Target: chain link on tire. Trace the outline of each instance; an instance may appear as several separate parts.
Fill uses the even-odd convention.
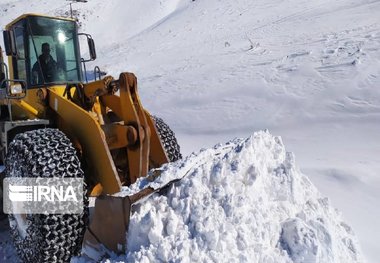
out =
[[[18,221],[14,215],[9,215],[11,231],[15,247],[22,261],[27,262],[70,262],[70,258],[80,253],[83,236],[87,226],[88,214],[86,192],[84,188],[84,209],[82,214],[56,214],[52,215],[34,214],[25,214],[26,226],[25,232],[21,233],[18,225]],[[17,135],[9,146],[9,150],[6,162],[6,177],[45,177],[72,178],[83,178],[84,174],[75,150],[70,141],[62,132],[56,129],[41,129],[27,132]]]
[[[155,124],[157,130],[161,139],[161,140],[170,162],[173,162],[178,160],[182,158],[182,156],[180,152],[180,147],[178,143],[174,133],[166,123],[160,118],[155,116],[151,116]]]

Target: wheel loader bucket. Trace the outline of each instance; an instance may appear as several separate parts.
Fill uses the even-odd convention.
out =
[[[117,254],[121,254],[125,252],[126,248],[126,237],[128,229],[130,217],[130,213],[132,204],[130,199],[128,196],[124,197],[117,197],[104,195],[96,198],[93,215],[89,217],[92,218],[89,226],[85,234],[82,247],[82,254],[94,260],[98,261],[105,255],[111,251]]]
[[[130,196],[123,197],[107,195],[102,195],[96,198],[93,211],[90,210],[90,224],[85,233],[82,248],[82,254],[96,261],[100,261],[103,257],[112,253],[121,254],[125,253],[127,245],[127,234],[129,225],[132,206],[139,201],[149,196],[174,182],[173,180],[163,187],[155,189],[148,187]]]

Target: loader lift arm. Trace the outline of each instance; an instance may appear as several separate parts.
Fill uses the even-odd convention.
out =
[[[120,180],[109,149],[122,148],[126,148],[128,156],[129,178],[128,183],[134,183],[138,178],[146,175],[148,171],[149,167],[158,167],[168,162],[168,158],[150,116],[148,112],[143,109],[137,91],[137,80],[134,74],[130,73],[121,73],[118,80],[103,79],[92,83],[83,85],[83,90],[88,100],[89,99],[99,94],[99,101],[95,101],[93,108],[99,107],[103,109],[93,109],[99,115],[94,117],[90,114],[72,100],[66,99],[67,93],[62,93],[62,89],[48,89],[48,91],[43,99],[47,99],[50,107],[61,117],[64,122],[70,126],[81,145],[83,155],[89,158],[94,166],[96,182],[101,184],[103,194],[113,194],[120,191],[122,183]],[[112,110],[122,121],[117,123],[99,124],[99,120],[106,109]],[[115,85],[120,89],[120,96],[115,95]]]

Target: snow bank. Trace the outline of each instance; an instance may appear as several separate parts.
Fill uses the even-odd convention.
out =
[[[156,195],[137,207],[131,218],[128,237],[128,255],[107,261],[150,262],[336,262],[361,262],[362,258],[356,239],[350,227],[342,221],[341,216],[329,203],[328,199],[321,196],[306,176],[302,175],[296,167],[293,154],[286,152],[281,139],[266,132],[259,132],[245,140],[236,140],[190,156],[182,161],[163,167],[162,178],[188,174],[179,182],[174,184],[165,195]]]

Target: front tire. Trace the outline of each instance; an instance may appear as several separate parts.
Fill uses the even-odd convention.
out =
[[[159,134],[162,143],[167,154],[168,158],[170,162],[174,162],[182,158],[181,152],[180,151],[180,147],[178,143],[174,133],[168,125],[160,118],[155,116],[151,116],[155,124],[155,126]]]
[[[87,222],[87,203],[86,194],[84,190],[84,212],[81,214],[53,214],[49,215],[39,214],[9,215],[9,220],[11,228],[10,232],[16,249],[23,262],[69,262],[71,257],[79,254]],[[56,129],[41,129],[27,132],[17,135],[9,146],[9,150],[6,162],[6,177],[41,177],[74,178],[83,178],[84,174],[75,150],[70,141],[62,132]]]

